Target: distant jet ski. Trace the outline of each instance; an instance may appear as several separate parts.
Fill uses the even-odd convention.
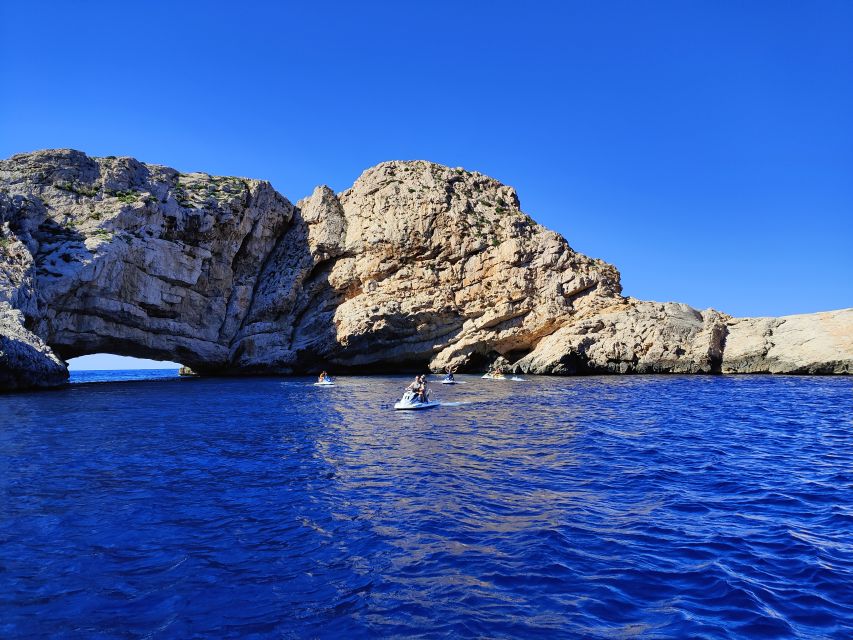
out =
[[[436,401],[421,402],[417,394],[411,391],[406,391],[401,400],[394,405],[394,410],[415,410],[433,408],[431,407],[439,406],[440,403]]]
[[[324,370],[320,374],[318,377],[317,382],[314,383],[315,386],[334,386],[334,383],[330,375]]]
[[[455,380],[455,379],[452,374],[448,374],[441,380],[441,384],[446,384],[450,385],[457,384],[461,384],[459,381]]]
[[[483,379],[506,380],[507,378],[503,374],[499,373],[487,373],[482,376]]]

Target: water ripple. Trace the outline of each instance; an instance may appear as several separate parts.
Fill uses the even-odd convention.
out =
[[[318,389],[305,380],[160,380],[73,386],[60,392],[0,396],[0,638],[301,638],[305,637],[676,638],[849,638],[853,631],[853,386],[844,378],[752,377],[614,377],[494,382],[463,375],[465,385],[436,391],[443,405],[429,412],[398,413],[391,410],[403,378],[340,378],[334,388]]]

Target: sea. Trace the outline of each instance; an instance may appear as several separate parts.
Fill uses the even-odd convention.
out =
[[[392,409],[409,380],[404,376],[338,377],[335,386],[315,387],[309,378],[179,378],[176,371],[73,372],[70,386],[60,390],[0,395],[0,638],[228,638],[853,638],[853,380],[848,377],[745,376],[618,376],[489,380],[463,374],[458,385],[432,384],[437,408],[403,412]]]

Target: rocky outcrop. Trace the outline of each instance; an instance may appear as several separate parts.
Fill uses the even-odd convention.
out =
[[[42,340],[23,327],[24,318],[21,312],[11,308],[5,303],[0,303],[0,390],[11,390],[54,387],[66,383],[69,374],[65,365]]]
[[[424,162],[386,162],[365,172],[351,188],[338,196],[323,186],[298,204],[296,219],[267,262],[248,319],[234,342],[235,361],[240,368],[302,370],[320,362],[353,369],[423,366],[469,365],[502,353],[525,350],[572,315],[599,306],[620,293],[619,274],[611,265],[573,252],[564,239],[536,224],[521,211],[515,191],[486,176]]]
[[[712,373],[720,371],[728,317],[714,310],[699,311],[685,304],[644,302],[628,298],[582,319],[565,325],[539,343],[534,351],[514,364],[515,370],[526,373],[583,374],[606,373]]]
[[[568,324],[541,341],[534,351],[514,364],[514,370],[527,373],[576,374],[614,373],[754,373],[849,374],[853,365],[853,309],[776,318],[734,318],[711,309],[700,311],[683,304],[644,302],[628,298],[600,312]]]
[[[28,327],[63,358],[98,352],[180,361],[197,370],[217,370],[230,365],[229,342],[247,312],[263,262],[291,220],[294,207],[266,182],[186,173],[125,158],[91,158],[73,150],[18,155],[0,164],[0,223],[2,227],[0,266],[0,299],[23,311]]]
[[[808,374],[850,374],[853,368],[853,308],[839,311],[771,318],[733,318],[728,321],[721,371],[725,373],[785,373]]]
[[[519,371],[539,373],[752,372],[845,373],[853,359],[850,311],[777,319],[734,319],[713,310],[698,311],[684,305],[650,303],[622,297],[618,271],[612,266],[573,251],[562,237],[540,226],[522,212],[515,190],[481,174],[424,162],[386,162],[364,172],[350,189],[338,194],[323,186],[294,206],[264,181],[188,173],[124,158],[91,158],[77,151],[61,150],[19,155],[0,163],[0,299],[4,304],[0,389],[56,384],[65,378],[63,359],[98,351],[179,361],[197,373],[298,373],[323,368],[360,371],[454,366],[478,370],[499,359]]]

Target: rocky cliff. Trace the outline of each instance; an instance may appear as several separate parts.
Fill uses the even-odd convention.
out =
[[[64,359],[97,351],[178,361],[200,374],[313,372],[318,369],[381,371],[452,366],[476,371],[497,360],[523,372],[565,374],[607,372],[756,372],[849,373],[853,359],[853,310],[780,318],[735,319],[716,311],[623,298],[616,268],[573,251],[563,238],[537,224],[521,210],[516,191],[484,175],[424,162],[386,162],[364,172],[350,189],[338,194],[323,186],[295,206],[264,181],[181,172],[127,158],[92,158],[76,151],[60,150],[18,155],[0,163],[0,389],[53,386],[65,380]]]

